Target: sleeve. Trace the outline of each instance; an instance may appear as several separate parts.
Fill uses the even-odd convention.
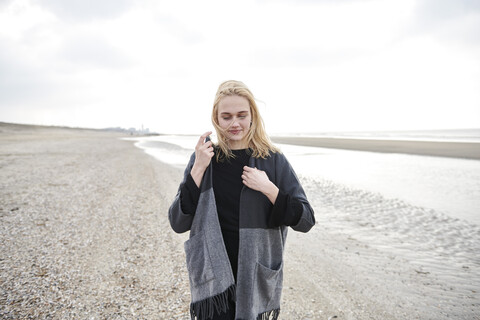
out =
[[[200,195],[200,190],[194,181],[190,173],[186,176],[186,182],[180,185],[180,203],[182,211],[186,214],[194,215],[197,207],[198,202]]]
[[[195,158],[195,154],[193,153],[187,166],[184,172],[184,177],[180,185],[177,193],[168,211],[168,216],[170,224],[173,230],[178,233],[182,233],[190,230],[194,215],[183,211],[182,206],[181,200],[182,188],[187,181],[187,179],[190,174]]]
[[[288,226],[292,226],[298,224],[302,214],[303,208],[302,204],[297,200],[284,193],[281,191],[279,191],[277,198],[271,212],[269,222],[269,227],[278,227],[283,225]]]
[[[279,189],[280,200],[277,206],[277,200],[271,214],[270,221],[280,221],[282,225],[288,225],[296,231],[303,232],[308,232],[315,224],[314,212],[308,201],[305,193],[294,170],[286,158],[283,154],[277,153],[275,159],[275,176],[276,184]],[[283,211],[279,209],[283,207]]]

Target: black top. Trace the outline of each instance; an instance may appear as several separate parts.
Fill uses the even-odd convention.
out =
[[[239,215],[240,197],[243,185],[241,176],[243,172],[243,167],[248,165],[250,155],[247,148],[239,150],[232,150],[234,158],[229,159],[222,162],[212,161],[213,169],[212,174],[214,191],[218,215],[224,241],[229,259],[231,263],[233,274],[236,280],[238,259],[239,241]]]
[[[250,153],[249,149],[231,150],[236,157],[222,162],[217,162],[215,156],[212,160],[213,172],[212,172],[214,192],[219,220],[227,252],[232,268],[233,274],[236,281],[238,260],[239,240],[239,215],[240,195],[243,187],[244,187],[241,176],[243,172],[243,167],[249,164]],[[269,221],[269,227],[275,228],[283,225],[289,226],[298,224],[302,213],[302,209],[303,205],[297,200],[279,190],[276,201],[272,208]],[[195,183],[191,175],[188,175],[185,183],[180,187],[181,207],[183,212],[187,214],[195,214],[195,212],[200,194],[200,190]]]

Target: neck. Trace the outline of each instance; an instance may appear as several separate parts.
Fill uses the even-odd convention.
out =
[[[248,148],[248,144],[243,140],[239,141],[234,141],[230,140],[228,144],[229,148],[232,150],[237,150],[244,149]]]

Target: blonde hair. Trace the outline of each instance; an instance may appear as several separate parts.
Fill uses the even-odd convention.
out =
[[[225,130],[220,127],[218,120],[218,111],[220,100],[226,96],[235,95],[246,98],[250,104],[251,122],[249,130],[243,139],[252,151],[252,156],[256,158],[262,158],[264,159],[270,155],[270,151],[274,153],[279,152],[278,148],[274,146],[266,133],[263,120],[260,115],[255,99],[252,93],[245,84],[239,81],[229,80],[220,84],[216,94],[212,111],[212,122],[217,133],[218,141],[216,148],[218,151],[216,157],[218,161],[222,161],[226,158],[228,159],[234,157],[234,156],[231,150],[228,146],[228,140],[225,133]]]

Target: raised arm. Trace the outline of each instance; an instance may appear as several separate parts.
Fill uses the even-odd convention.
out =
[[[200,137],[195,149],[195,153],[193,153],[187,166],[184,172],[184,176],[174,200],[168,211],[170,224],[173,230],[178,233],[182,233],[190,230],[194,215],[195,210],[199,195],[199,190],[205,171],[209,164],[214,153],[211,141],[205,141],[206,137],[212,132],[206,132]],[[193,179],[195,185],[192,186],[189,180]],[[194,190],[196,186],[197,190]]]
[[[200,187],[202,179],[206,169],[210,163],[212,158],[214,154],[213,146],[211,141],[206,141],[206,138],[213,132],[209,131],[204,133],[199,139],[196,146],[195,151],[195,161],[193,166],[191,170],[191,175],[197,186]]]

